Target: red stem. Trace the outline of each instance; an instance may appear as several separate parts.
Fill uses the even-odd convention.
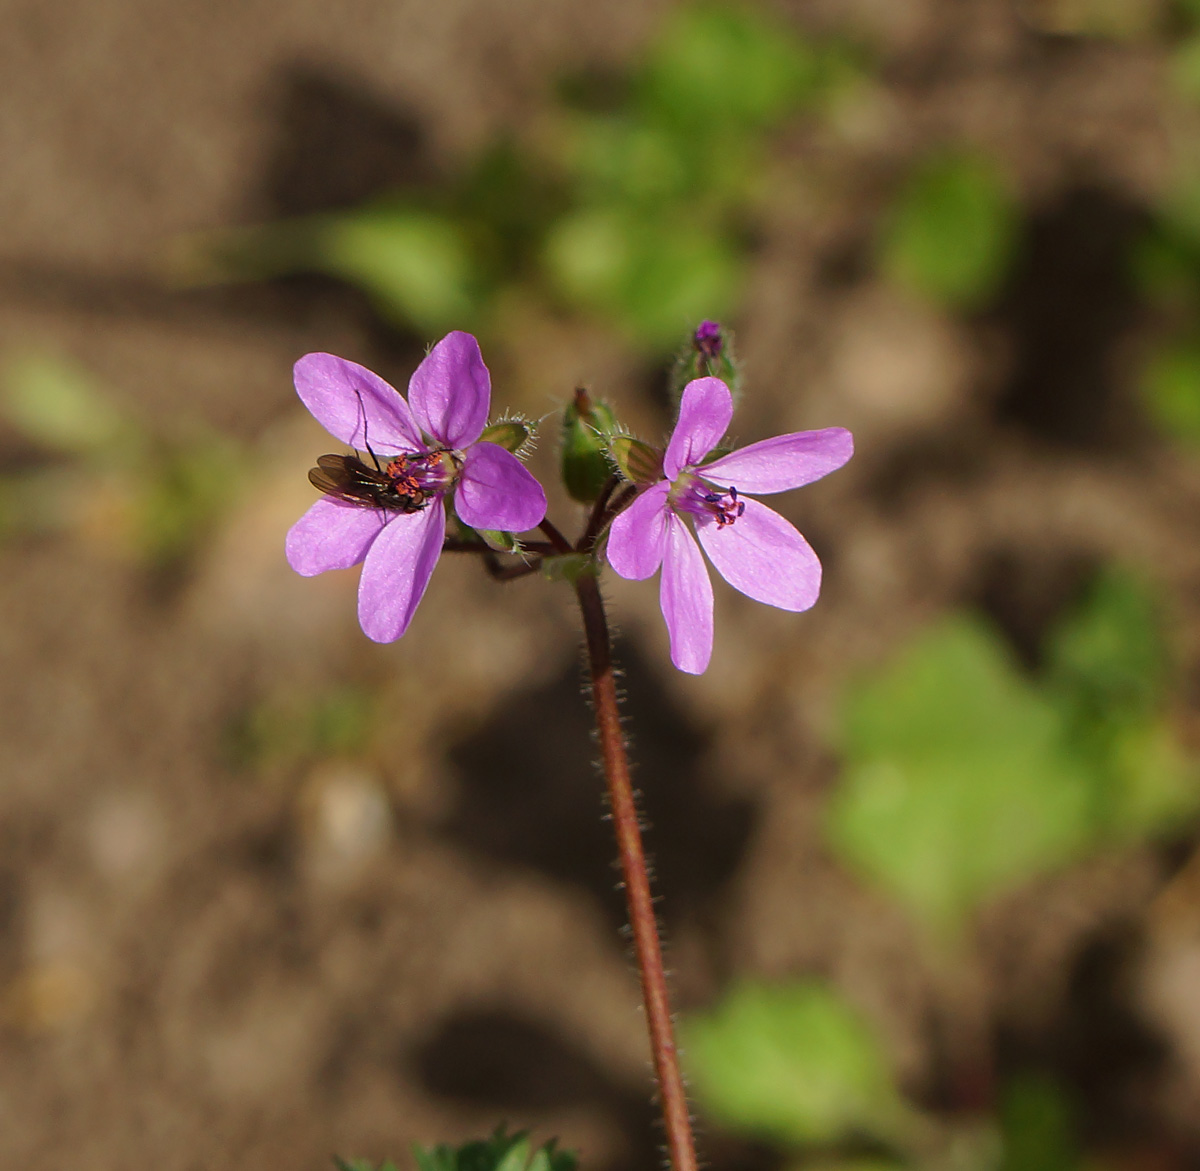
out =
[[[607,619],[595,572],[583,572],[577,577],[576,586],[586,638],[596,723],[643,993],[649,1035],[672,1171],[698,1171],[684,1084],[679,1067],[662,954],[625,745],[621,727]]]

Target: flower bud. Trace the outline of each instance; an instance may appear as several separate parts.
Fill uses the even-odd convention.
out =
[[[609,454],[624,477],[636,484],[647,484],[656,482],[663,478],[663,452],[640,440],[625,434],[613,436],[609,444]]]
[[[618,427],[614,413],[606,404],[594,401],[583,388],[575,390],[574,400],[566,407],[563,418],[561,466],[564,484],[570,496],[579,503],[590,504],[596,500],[613,470],[608,455],[609,437]]]
[[[740,396],[742,381],[740,367],[735,355],[732,332],[716,322],[705,319],[697,328],[678,354],[672,367],[670,384],[673,401],[678,402],[686,385],[694,379],[711,376],[718,377],[728,385],[736,401]]]

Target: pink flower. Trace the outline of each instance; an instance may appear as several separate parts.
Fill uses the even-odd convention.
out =
[[[612,523],[607,544],[607,558],[619,576],[640,581],[662,568],[659,600],[669,633],[672,661],[678,669],[697,675],[707,669],[713,645],[713,597],[711,583],[696,538],[724,580],[751,598],[790,611],[805,611],[817,601],[821,578],[821,563],[803,536],[782,516],[741,492],[769,494],[809,484],[845,464],[853,453],[852,435],[842,427],[788,434],[755,443],[707,463],[702,462],[727,431],[734,411],[731,392],[719,378],[705,377],[690,382],[682,394],[679,417],[663,458],[664,479],[647,487]],[[684,519],[691,516],[696,536]]]
[[[379,469],[351,456],[324,456],[310,477],[326,492],[287,533],[286,556],[292,568],[306,577],[363,563],[358,598],[359,621],[365,634],[376,642],[391,642],[404,634],[423,595],[441,551],[445,534],[445,496],[452,492],[457,517],[473,528],[521,533],[538,525],[545,515],[546,499],[542,487],[511,452],[481,439],[490,407],[490,378],[474,336],[456,330],[442,339],[420,364],[409,382],[409,403],[385,381],[361,365],[326,353],[307,354],[294,365],[296,391],[315,418],[341,443],[379,458]]]

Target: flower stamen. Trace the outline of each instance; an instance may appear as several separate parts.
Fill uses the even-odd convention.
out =
[[[740,499],[736,486],[724,490],[688,473],[683,473],[676,480],[670,494],[670,501],[677,511],[685,511],[701,517],[707,516],[715,519],[719,529],[731,525],[744,514],[746,506],[745,501]]]

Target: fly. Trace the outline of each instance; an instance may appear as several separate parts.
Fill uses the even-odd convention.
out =
[[[352,455],[322,455],[308,474],[310,482],[321,492],[350,504],[375,507],[388,512],[413,513],[422,510],[428,502],[431,494],[423,484],[431,462],[440,458],[441,452],[418,457],[398,456],[383,467],[371,467]]]

